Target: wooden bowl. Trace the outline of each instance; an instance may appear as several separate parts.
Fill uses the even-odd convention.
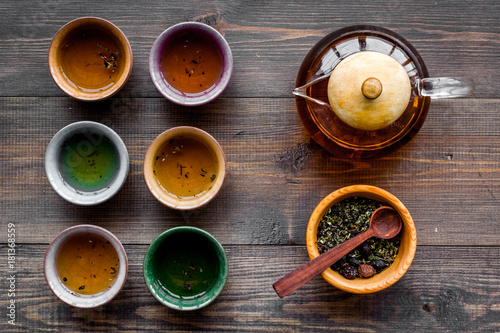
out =
[[[153,140],[146,153],[143,166],[144,178],[147,186],[152,195],[161,203],[171,208],[179,210],[189,210],[201,207],[211,201],[217,195],[223,184],[227,171],[225,155],[219,143],[208,133],[198,128],[189,126],[180,126],[166,130]],[[212,182],[209,188],[201,193],[191,196],[178,196],[172,193],[168,192],[160,182],[157,174],[155,170],[156,161],[161,157],[161,159],[168,158],[169,152],[165,154],[161,151],[166,144],[180,138],[190,138],[202,143],[213,156],[216,162],[216,169],[213,174]],[[200,170],[192,170],[192,175],[199,175]],[[180,176],[186,176],[184,171],[180,169]],[[191,171],[190,166],[186,165],[185,171]],[[211,176],[207,174],[207,180],[211,180]]]
[[[386,269],[370,278],[356,278],[352,280],[347,279],[337,272],[329,268],[322,273],[322,277],[330,284],[340,289],[351,293],[364,294],[372,293],[380,291],[390,286],[399,280],[406,272],[410,266],[414,257],[416,249],[416,230],[411,216],[406,208],[400,200],[390,193],[380,188],[367,185],[353,185],[336,190],[324,198],[313,211],[308,224],[306,238],[307,249],[311,260],[319,255],[317,246],[317,231],[319,223],[326,212],[335,204],[347,198],[357,196],[376,200],[394,208],[402,218],[403,226],[401,233],[400,244],[398,253],[393,263]]]

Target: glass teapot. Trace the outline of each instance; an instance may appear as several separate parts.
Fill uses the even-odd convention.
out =
[[[447,98],[467,96],[473,92],[473,83],[470,79],[446,77],[430,78],[424,63],[417,51],[404,38],[389,30],[373,26],[352,26],[333,32],[322,39],[313,47],[304,60],[297,76],[297,87],[292,91],[297,98],[297,107],[302,121],[314,139],[324,148],[337,157],[357,160],[381,157],[400,148],[413,138],[422,126],[427,114],[431,98]]]

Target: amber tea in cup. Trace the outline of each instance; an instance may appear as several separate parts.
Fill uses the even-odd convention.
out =
[[[223,65],[221,55],[217,47],[212,41],[192,32],[187,32],[169,41],[165,48],[160,62],[160,66],[163,74],[168,83],[175,89],[186,94],[196,94],[212,88],[218,81],[222,74]]]
[[[97,294],[111,288],[112,284],[116,279],[119,268],[119,259],[116,251],[109,241],[98,235],[89,233],[84,233],[72,237],[66,240],[62,245],[56,257],[56,264],[58,276],[64,285],[73,292],[84,295],[88,295]]]
[[[224,181],[226,172],[226,159],[221,147],[215,139],[208,133],[195,127],[185,126],[172,128],[160,134],[149,147],[144,160],[144,178],[149,189],[153,196],[163,204],[176,209],[194,209],[206,204],[216,196]]]
[[[228,84],[232,74],[233,66],[232,52],[226,40],[217,30],[205,24],[197,22],[183,22],[166,29],[156,40],[151,50],[149,58],[149,69],[152,80],[155,86],[162,95],[171,101],[180,105],[193,106],[204,104],[213,100],[221,94]]]
[[[183,136],[179,136],[171,139],[162,146],[158,152],[154,166],[153,171],[160,186],[169,194],[181,198],[187,198],[197,196],[204,193],[212,187],[216,178],[218,167],[218,162],[216,156],[209,147],[198,139]]]
[[[126,279],[128,266],[126,253],[120,241],[111,232],[101,227],[87,224],[70,227],[61,232],[50,244],[45,254],[44,269],[45,277],[52,292],[62,301],[72,306],[82,308],[92,308],[105,304],[114,298],[122,288]]]
[[[115,94],[124,86],[131,73],[133,59],[130,45],[126,37],[120,29],[109,21],[95,17],[83,17],[74,20],[63,26],[55,35],[49,48],[48,61],[50,73],[55,82],[64,93],[81,101],[96,101],[105,99]]]
[[[105,32],[97,29],[84,29],[86,30],[77,31],[71,35],[63,42],[59,56],[60,66],[64,76],[69,83],[78,89],[87,92],[98,92],[106,89],[115,84],[126,66],[122,57],[124,53],[123,49],[112,36]]]

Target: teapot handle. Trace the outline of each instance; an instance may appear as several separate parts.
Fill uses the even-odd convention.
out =
[[[434,99],[447,98],[452,98],[468,96],[474,92],[474,83],[470,78],[447,77],[443,77],[439,78],[424,78],[417,81],[418,96],[431,97]]]

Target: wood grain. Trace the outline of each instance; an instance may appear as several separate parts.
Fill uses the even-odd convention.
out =
[[[336,331],[373,332],[500,332],[499,265],[500,129],[498,73],[500,69],[500,3],[496,0],[427,0],[291,1],[155,1],[151,0],[110,2],[45,0],[0,2],[0,139],[0,221],[5,228],[9,222],[16,224],[16,286],[17,326],[8,325],[2,310],[1,332],[137,331],[298,332]],[[431,76],[466,76],[476,81],[475,94],[467,99],[433,100],[427,120],[417,136],[402,150],[381,159],[362,162],[339,160],[314,143],[300,122],[292,94],[298,69],[308,51],[325,35],[337,29],[356,24],[379,25],[397,32],[414,45],[423,58]],[[367,295],[351,295],[335,289],[318,277],[283,300],[274,293],[272,283],[308,260],[305,245],[306,226],[311,212],[324,196],[337,189],[354,183],[380,186],[397,196],[408,207],[418,231],[416,258],[404,278],[384,292]],[[231,270],[227,286],[214,304],[198,312],[177,312],[161,306],[147,290],[142,274],[142,262],[148,245],[162,230],[179,225],[195,225],[212,233],[225,245]],[[81,16],[98,16],[114,22],[129,37],[134,55],[134,68],[127,85],[114,98],[98,103],[82,103],[66,97],[51,80],[47,64],[48,45],[60,26]],[[124,188],[110,202],[94,207],[80,207],[67,203],[51,189],[44,172],[44,152],[52,136],[65,125],[81,120],[94,120],[112,127],[125,140],[131,159],[130,172]],[[156,91],[148,72],[148,54],[156,37],[169,26],[182,21],[201,21],[218,29],[228,41],[234,56],[234,76],[221,98],[205,106],[187,109],[168,102]],[[43,277],[43,257],[48,244],[61,230],[79,223],[93,223],[109,229],[126,245],[130,267],[127,284],[114,301],[98,309],[84,310],[67,307],[50,292]],[[203,209],[182,213],[162,206],[148,192],[142,176],[142,162],[148,145],[160,132],[177,125],[193,125],[210,132],[221,144],[228,159],[228,177],[219,196]],[[7,232],[0,232],[0,251],[6,255]],[[5,288],[0,295],[0,308],[5,309],[9,300]],[[0,260],[1,279],[5,281],[8,261]]]
[[[161,99],[116,99],[96,104],[84,104],[65,98],[0,98],[0,109],[5,139],[1,142],[2,178],[2,205],[4,221],[25,223],[30,232],[18,236],[25,242],[48,242],[62,229],[75,224],[92,222],[112,230],[125,242],[147,244],[160,232],[171,226],[189,224],[202,227],[213,233],[225,244],[305,244],[305,228],[311,212],[325,195],[343,186],[365,183],[382,187],[397,196],[409,209],[417,226],[419,244],[446,245],[496,245],[500,226],[497,222],[497,205],[500,194],[500,156],[499,120],[494,100],[466,99],[435,103],[422,130],[410,144],[398,152],[385,158],[368,162],[341,161],[327,154],[311,140],[298,119],[293,99],[222,99],[198,109],[182,108]],[[85,119],[98,121],[110,126],[120,134],[128,147],[131,160],[130,174],[124,187],[118,195],[105,204],[90,208],[74,206],[61,199],[48,184],[43,165],[45,150],[50,139],[59,129],[72,122]],[[199,127],[213,134],[225,151],[229,167],[227,180],[215,202],[199,210],[181,213],[162,206],[149,193],[143,180],[142,163],[147,147],[156,136],[167,128],[187,124]],[[467,114],[468,109],[481,110],[481,116],[474,117]],[[476,228],[482,224],[489,232]]]
[[[394,30],[412,43],[421,54],[432,76],[466,76],[476,81],[476,97],[493,98],[500,94],[500,86],[493,84],[500,69],[498,58],[500,51],[498,18],[500,14],[499,4],[493,0],[459,2],[451,0],[438,2],[427,0],[416,3],[409,0],[370,1],[362,0],[352,4],[348,2],[316,0],[291,4],[285,1],[257,2],[212,1],[204,2],[189,0],[180,3],[145,0],[140,3],[128,0],[112,7],[107,2],[92,2],[84,7],[79,1],[41,1],[34,4],[14,6],[12,2],[2,2],[0,12],[7,13],[0,24],[0,67],[0,96],[64,96],[50,78],[47,63],[48,47],[53,36],[62,25],[79,16],[96,16],[108,19],[120,27],[129,39],[134,53],[134,68],[128,84],[118,97],[160,97],[148,74],[148,55],[153,42],[164,29],[178,22],[196,20],[212,25],[224,34],[233,52],[235,66],[232,80],[223,97],[281,97],[290,96],[300,64],[311,47],[327,34],[339,28],[367,22]]]
[[[368,162],[341,161],[329,155],[309,138],[298,118],[293,99],[220,99],[206,106],[194,109],[186,109],[157,98],[113,99],[102,103],[85,104],[66,98],[0,98],[0,117],[4,139],[0,144],[1,173],[2,213],[5,222],[22,223],[28,231],[17,236],[24,242],[49,242],[61,230],[75,224],[91,222],[111,230],[123,241],[128,243],[147,244],[159,233],[169,227],[185,224],[205,228],[226,244],[305,244],[305,230],[310,214],[323,197],[341,187],[354,184],[367,184],[381,187],[393,193],[406,205],[416,222],[419,245],[497,245],[500,228],[497,217],[500,192],[500,121],[494,100],[480,99],[462,99],[433,103],[429,116],[421,131],[407,147],[385,158]],[[119,133],[128,147],[131,161],[129,177],[123,189],[109,202],[91,208],[74,206],[60,198],[48,184],[43,166],[45,150],[51,138],[59,129],[72,122],[86,119],[104,123]],[[177,125],[193,125],[208,131],[220,142],[228,160],[228,177],[219,195],[213,202],[199,210],[181,213],[162,206],[149,193],[143,179],[142,166],[144,155],[151,141],[162,131]],[[481,111],[474,116],[467,112],[472,109]],[[5,240],[6,234],[0,234],[0,240]]]
[[[40,267],[46,249],[45,245],[24,245],[19,248],[18,264],[19,273],[17,301],[19,329],[25,331],[114,331],[126,332],[149,331],[183,331],[294,332],[315,331],[398,332],[412,330],[419,331],[473,332],[499,330],[500,279],[498,275],[500,251],[498,247],[446,247],[424,246],[418,248],[413,264],[403,278],[394,285],[382,292],[365,295],[348,294],[332,287],[319,276],[286,298],[280,299],[271,287],[273,282],[307,260],[305,248],[301,246],[226,246],[230,268],[228,283],[216,301],[208,307],[195,312],[178,312],[164,307],[150,294],[144,283],[142,271],[142,262],[147,246],[124,244],[129,260],[129,274],[123,290],[109,303],[97,309],[75,309],[61,302],[52,294],[41,275]],[[0,324],[2,330],[10,328],[3,320]]]

